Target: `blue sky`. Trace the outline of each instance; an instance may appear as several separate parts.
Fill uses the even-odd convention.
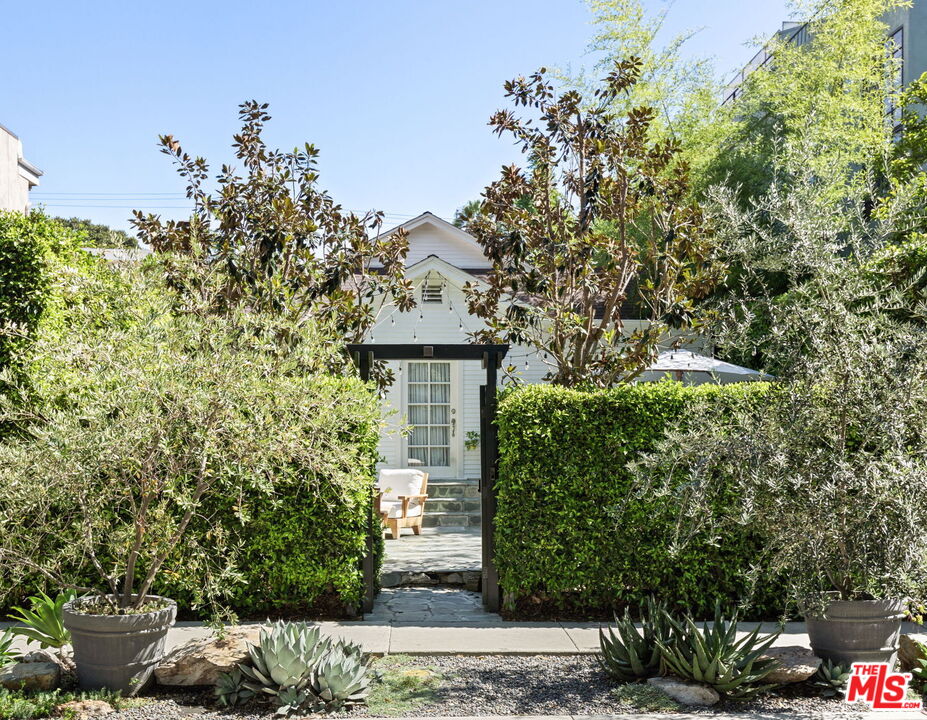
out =
[[[22,137],[26,158],[46,172],[32,199],[54,215],[81,216],[125,229],[133,206],[176,218],[184,215],[183,185],[155,144],[159,133],[173,133],[190,153],[203,155],[216,166],[232,160],[231,135],[237,128],[237,104],[252,97],[271,104],[267,142],[285,149],[310,141],[320,148],[321,182],[348,210],[378,209],[397,222],[427,209],[447,218],[495,177],[501,165],[517,157],[509,141],[495,137],[485,123],[492,111],[504,105],[502,81],[542,66],[582,66],[592,30],[583,0],[379,0],[265,0],[259,3],[236,0],[45,1],[6,4],[0,58],[5,69],[0,122]],[[666,34],[690,28],[703,28],[688,46],[689,54],[714,57],[718,69],[730,74],[751,57],[750,38],[771,33],[788,14],[785,0],[678,0],[671,8]],[[663,0],[647,0],[654,11],[665,7]]]

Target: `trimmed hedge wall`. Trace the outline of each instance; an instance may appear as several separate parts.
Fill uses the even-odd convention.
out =
[[[523,386],[504,395],[498,413],[500,465],[497,487],[496,560],[507,614],[518,616],[537,614],[596,614],[638,604],[649,594],[698,613],[710,613],[717,599],[730,605],[749,596],[747,573],[755,557],[759,542],[748,531],[710,543],[708,537],[697,537],[677,554],[670,552],[677,518],[670,498],[628,497],[632,479],[627,465],[653,448],[669,424],[695,402],[717,403],[719,413],[733,404],[758,402],[769,389],[765,383],[687,386],[672,382],[623,386],[603,391],[584,392],[550,385]],[[751,616],[777,616],[783,609],[778,584],[767,580],[755,593]]]
[[[362,599],[364,590],[361,563],[367,549],[368,521],[373,512],[372,498],[379,439],[379,403],[375,392],[357,378],[320,375],[312,379],[313,395],[336,416],[343,429],[342,437],[330,437],[333,447],[350,443],[352,461],[338,471],[353,480],[323,476],[277,477],[272,492],[252,492],[242,497],[214,499],[206,514],[218,519],[231,544],[239,546],[235,570],[241,576],[228,586],[226,605],[246,617],[287,616],[297,613],[336,618]],[[199,578],[178,576],[164,580],[156,590],[177,600],[186,613],[200,601],[195,584]],[[382,537],[375,533],[375,556],[382,557]],[[206,605],[193,612],[202,617],[210,611]]]

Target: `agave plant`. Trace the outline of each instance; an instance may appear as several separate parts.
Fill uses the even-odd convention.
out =
[[[276,694],[276,700],[278,705],[275,715],[286,717],[296,713],[312,713],[319,712],[321,705],[307,690],[293,687],[287,687],[279,690]]]
[[[22,624],[22,627],[13,627],[13,633],[39,643],[41,648],[54,648],[59,649],[70,643],[70,634],[64,626],[63,621],[63,608],[64,604],[75,598],[75,593],[70,591],[60,593],[53,599],[42,591],[35,596],[29,598],[30,609],[15,607],[8,617]]]
[[[6,629],[0,636],[0,669],[11,663],[15,660],[17,653],[13,650],[12,645],[15,637],[11,629]]]
[[[247,687],[245,683],[245,677],[240,668],[235,668],[231,671],[219,673],[214,693],[220,706],[227,707],[233,707],[243,703],[255,696],[255,692]]]
[[[363,700],[368,690],[367,669],[360,646],[342,641],[334,642],[321,636],[320,630],[305,623],[288,623],[278,622],[261,630],[258,645],[249,646],[249,660],[239,665],[238,671],[220,676],[215,692],[221,704],[232,705],[259,694],[272,698],[277,704],[276,714],[284,717],[297,713],[318,712],[337,709]]]
[[[310,626],[306,623],[290,623],[279,622],[261,630],[258,645],[249,646],[250,663],[243,663],[238,666],[245,677],[244,686],[255,693],[264,693],[278,698],[280,690],[285,688],[302,689],[308,684],[311,673],[322,657],[331,648],[331,641],[322,638],[319,629]]]
[[[735,617],[728,621],[722,617],[720,606],[716,606],[714,624],[705,623],[701,629],[689,615],[679,623],[664,611],[664,616],[673,628],[673,639],[671,643],[660,639],[655,640],[668,670],[679,677],[708,685],[728,698],[736,700],[747,699],[776,685],[759,683],[778,665],[774,659],[760,659],[778,637],[779,632],[760,637],[758,628],[741,639],[737,639],[738,624]]]
[[[672,627],[666,619],[665,607],[649,597],[641,613],[641,629],[639,631],[626,608],[623,618],[615,617],[615,627],[609,626],[607,635],[601,628],[599,632],[601,653],[597,657],[600,665],[606,673],[622,683],[631,682],[658,674],[661,667],[661,652],[656,642],[658,638],[666,645],[671,644]]]
[[[366,664],[362,661],[362,651],[360,647],[352,643],[339,642],[326,654],[312,675],[311,692],[320,703],[322,709],[328,712],[340,709],[345,706],[360,703],[365,699],[369,691],[369,683]]]
[[[835,664],[830,660],[824,660],[813,677],[811,683],[815,687],[820,689],[822,696],[828,698],[843,694],[845,690],[851,674],[849,667],[839,664]]]

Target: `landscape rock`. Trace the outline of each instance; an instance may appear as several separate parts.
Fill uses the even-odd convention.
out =
[[[23,655],[19,660],[24,663],[53,663],[58,664],[61,668],[62,673],[72,675],[76,672],[76,668],[73,658],[73,649],[69,646],[65,646],[59,650],[43,649],[32,651]]]
[[[775,659],[779,666],[763,679],[764,683],[786,684],[802,682],[808,679],[816,673],[822,662],[811,650],[800,646],[787,646],[783,647],[771,647],[764,652],[760,659]]]
[[[395,587],[401,585],[402,581],[402,574],[398,572],[382,572],[380,578],[380,583],[381,587],[386,588]]]
[[[114,708],[107,702],[100,700],[74,700],[60,705],[55,708],[55,713],[60,716],[81,720],[103,716],[115,712]]]
[[[898,659],[901,672],[908,672],[918,666],[917,659],[927,658],[927,634],[902,634],[899,639],[899,646]]]
[[[0,686],[10,690],[23,689],[33,691],[54,689],[58,687],[61,679],[61,668],[57,663],[49,662],[18,662],[0,671]]]
[[[230,627],[221,638],[216,636],[192,640],[174,649],[167,654],[155,670],[155,678],[159,684],[169,686],[210,686],[215,684],[221,672],[228,672],[248,658],[248,643],[257,644],[261,627],[259,625]]]
[[[403,576],[402,585],[416,585],[420,586],[425,585],[434,585],[438,584],[437,578],[432,577],[427,573],[410,573]]]
[[[719,702],[720,696],[713,688],[700,684],[688,682],[679,678],[671,677],[654,677],[647,680],[647,684],[652,686],[661,691],[672,699],[684,705],[697,706],[711,706]]]

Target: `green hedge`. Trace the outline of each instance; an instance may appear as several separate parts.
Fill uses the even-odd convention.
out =
[[[496,526],[496,560],[509,614],[525,616],[535,607],[544,612],[590,614],[639,604],[649,594],[700,613],[712,609],[717,598],[728,604],[748,597],[750,584],[746,576],[756,554],[757,540],[746,531],[713,544],[707,537],[698,537],[672,553],[677,515],[670,499],[628,495],[632,480],[628,465],[655,446],[668,425],[696,401],[717,404],[719,413],[732,404],[758,402],[769,387],[763,383],[687,387],[671,382],[624,386],[604,391],[584,392],[548,385],[527,386],[508,393],[500,403],[498,419],[500,456]],[[752,616],[776,616],[782,609],[777,584],[768,581],[755,594]]]
[[[246,617],[260,617],[308,613],[323,616],[340,616],[350,606],[359,603],[363,595],[361,560],[365,556],[369,513],[373,511],[371,499],[378,456],[379,426],[370,418],[379,414],[376,394],[354,377],[321,376],[311,379],[312,394],[336,416],[343,428],[343,436],[329,438],[333,446],[350,442],[352,460],[336,471],[340,478],[318,475],[278,476],[271,491],[254,491],[240,498],[225,498],[209,507],[206,515],[221,518],[220,527],[229,534],[230,544],[239,546],[234,570],[241,576],[228,584],[227,607]],[[201,602],[196,572],[166,579],[156,590],[177,600],[186,612]],[[382,538],[377,535],[380,545],[374,549],[378,558],[382,553]],[[203,606],[196,609],[197,614],[203,616],[210,608]],[[183,561],[171,563],[182,568]]]
[[[292,613],[338,616],[363,597],[361,562],[367,550],[380,424],[380,403],[375,391],[355,376],[327,374],[328,355],[339,350],[305,323],[288,335],[287,352],[278,358],[272,317],[262,321],[244,312],[235,322],[205,314],[175,313],[155,262],[143,270],[124,272],[96,263],[90,272],[55,278],[22,371],[26,400],[38,410],[20,424],[34,424],[39,434],[20,430],[0,439],[0,538],[23,555],[37,557],[72,584],[100,588],[102,584],[87,555],[73,550],[88,533],[72,519],[88,516],[71,485],[91,491],[99,510],[94,537],[103,566],[125,558],[131,517],[125,494],[113,489],[136,475],[139,448],[154,447],[149,423],[124,420],[147,417],[160,406],[147,398],[162,396],[194,418],[213,396],[225,422],[203,441],[186,413],[178,413],[156,447],[185,447],[196,441],[208,447],[213,476],[222,481],[204,500],[187,534],[196,542],[184,543],[170,556],[153,590],[176,599],[184,616],[209,616],[218,605],[252,617]],[[53,594],[60,590],[34,567],[11,560],[0,574],[0,604],[10,607],[41,588]],[[175,527],[181,504],[168,502],[176,490],[168,490],[152,521],[159,528]],[[148,472],[180,487],[188,471],[163,460]],[[15,478],[37,484],[45,493],[9,493]],[[373,551],[382,555],[382,539]]]

